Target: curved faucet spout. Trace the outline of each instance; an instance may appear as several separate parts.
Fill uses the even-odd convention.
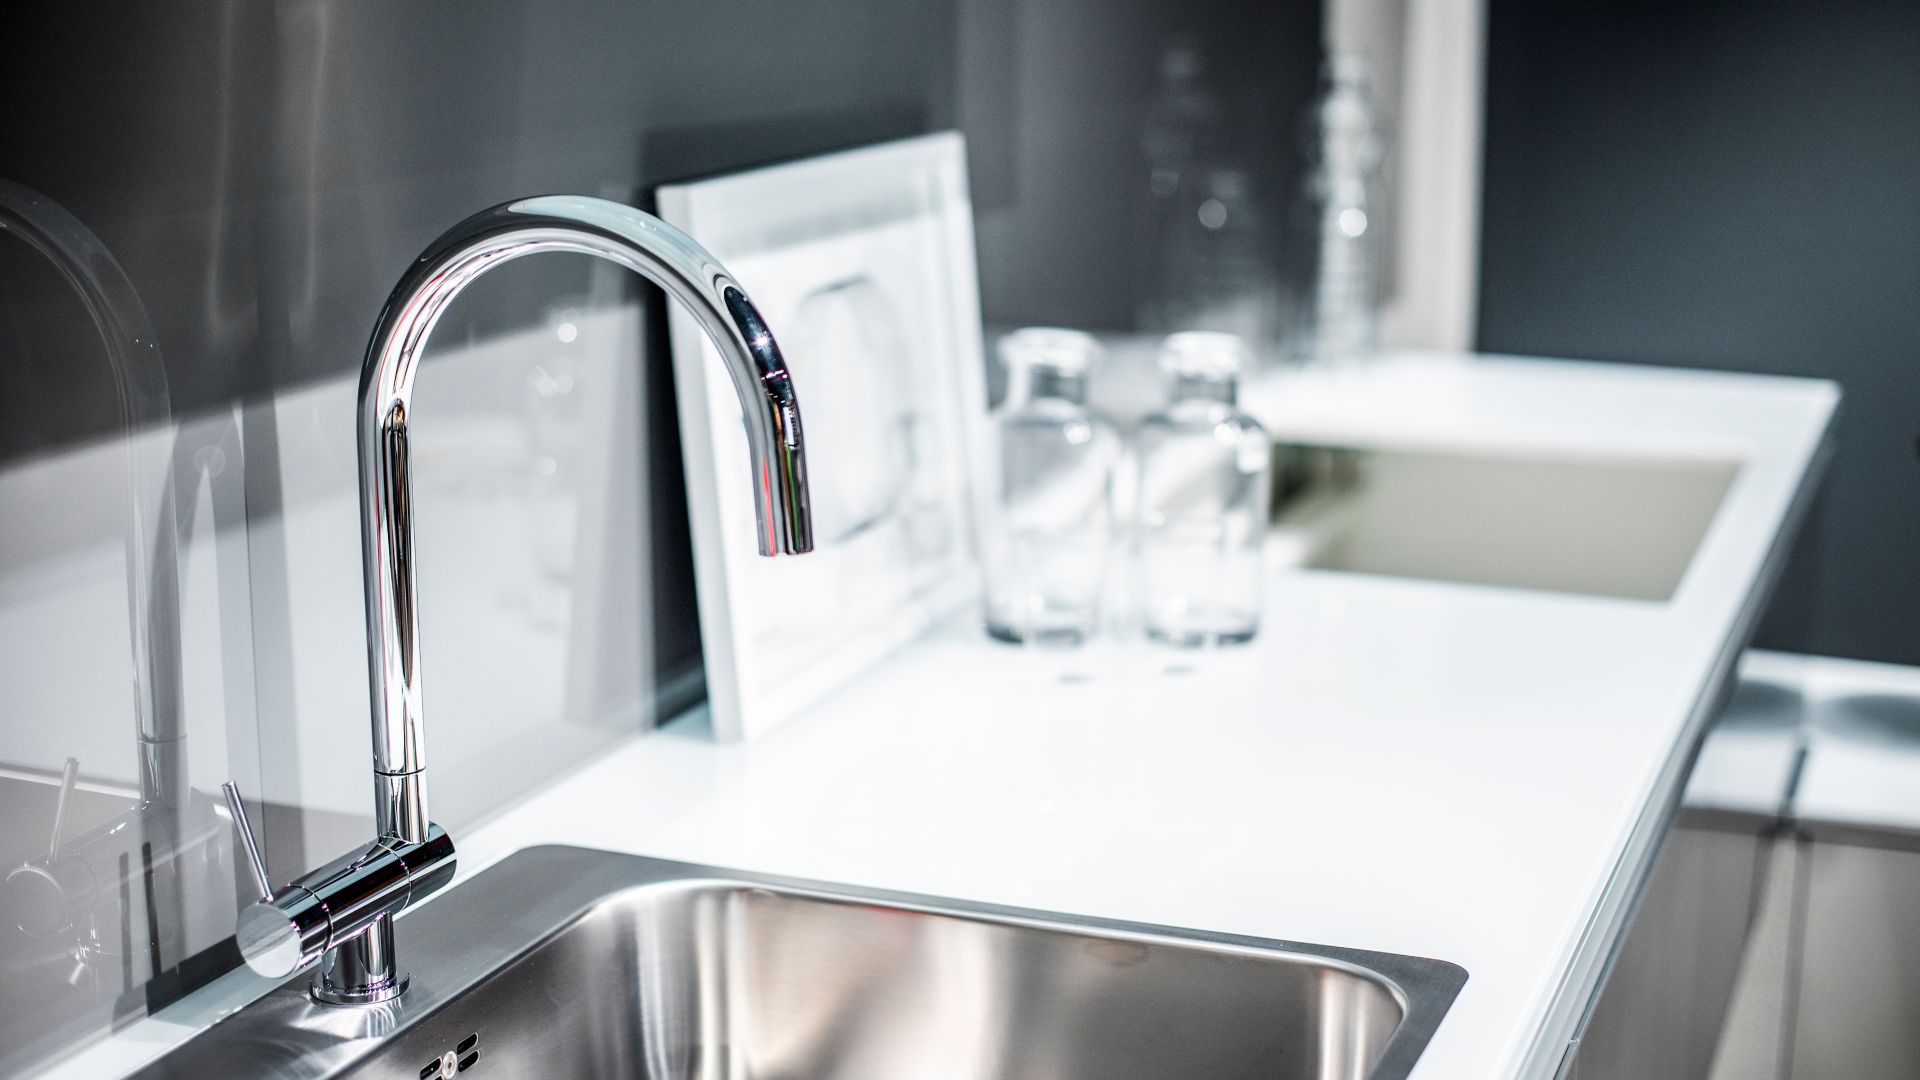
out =
[[[423,348],[436,322],[460,291],[488,271],[523,255],[552,251],[587,253],[626,266],[662,287],[688,309],[718,348],[744,412],[762,555],[807,552],[812,546],[805,453],[798,402],[779,348],[751,301],[717,259],[684,233],[653,216],[618,203],[586,197],[548,196],[510,202],[470,217],[436,240],[401,278],[380,315],[365,360],[359,394],[360,474],[377,819],[381,833],[409,843],[423,843],[429,833],[424,793],[418,629],[408,452],[412,392]]]

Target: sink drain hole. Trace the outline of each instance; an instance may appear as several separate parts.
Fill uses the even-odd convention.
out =
[[[466,1036],[451,1050],[423,1066],[419,1073],[420,1080],[446,1080],[459,1071],[464,1071],[476,1064],[480,1056],[477,1049],[478,1037],[477,1031]]]

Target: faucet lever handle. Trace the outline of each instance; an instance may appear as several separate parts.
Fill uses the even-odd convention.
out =
[[[230,780],[223,783],[222,788],[242,848],[261,900],[266,901],[271,899],[273,890],[254,830],[248,817],[238,787]]]

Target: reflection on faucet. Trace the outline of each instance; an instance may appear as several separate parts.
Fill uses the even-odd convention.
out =
[[[526,372],[526,385],[531,394],[526,406],[530,459],[527,472],[532,489],[531,504],[539,509],[529,515],[535,559],[542,578],[559,583],[570,579],[578,524],[573,498],[578,495],[580,460],[585,441],[581,427],[586,421],[584,396],[579,380],[584,359],[579,343],[581,321],[590,309],[585,297],[548,308],[546,323],[554,341]]]
[[[813,547],[805,455],[798,402],[783,356],[755,306],[722,265],[690,237],[652,216],[620,204],[586,197],[552,196],[506,203],[458,223],[425,251],[396,285],[374,329],[359,384],[360,476],[377,837],[372,843],[264,897],[242,913],[236,939],[253,970],[277,978],[317,964],[311,995],[320,1003],[364,1005],[394,1000],[408,982],[393,953],[392,917],[452,878],[454,844],[427,814],[410,456],[413,388],[425,344],[437,320],[466,286],[500,264],[547,250],[590,254],[629,268],[657,284],[688,309],[717,347],[742,405],[762,554],[801,553]]]
[[[78,775],[78,759],[69,756],[64,764],[51,832],[48,850],[45,861],[51,864],[60,853],[60,843],[64,828],[64,822],[69,803]]]
[[[114,1014],[145,1010],[156,978],[225,936],[234,899],[226,826],[207,798],[194,796],[186,777],[179,541],[182,507],[190,513],[203,479],[209,484],[222,545],[244,540],[244,511],[237,482],[213,483],[228,457],[238,460],[238,434],[231,415],[174,437],[166,372],[148,314],[128,277],[98,239],[74,216],[37,192],[0,179],[0,234],[17,237],[46,259],[80,298],[105,348],[127,444],[127,468],[131,491],[124,540],[133,678],[137,796],[132,808],[73,837],[66,836],[78,780],[78,762],[69,757],[61,776],[48,851],[9,870],[0,889],[1,930],[25,934],[45,962],[30,957],[11,968],[7,980],[21,979],[25,997],[50,1009],[50,1017],[25,1008],[7,1010],[42,1036],[53,1023],[87,1020],[86,1010],[56,1009],[46,995],[62,985],[96,1004],[111,1002]],[[152,430],[166,439],[167,471],[154,476],[156,455],[135,449],[135,436]],[[244,561],[216,555],[223,593],[231,591],[236,568],[244,597]],[[32,1052],[25,1032],[6,1032],[4,1067],[16,1049]],[[44,962],[62,967],[57,984],[43,985]],[[225,657],[228,667],[247,668],[244,658]]]
[[[50,262],[81,299],[106,349],[124,430],[129,434],[128,467],[132,496],[125,541],[141,801],[166,807],[177,803],[185,790],[181,716],[179,597],[177,570],[178,524],[172,498],[162,497],[150,507],[147,500],[171,484],[154,481],[147,458],[131,450],[131,436],[138,431],[167,428],[171,421],[170,395],[162,356],[145,307],[119,264],[85,225],[66,210],[23,185],[0,179],[0,231],[21,239]]]

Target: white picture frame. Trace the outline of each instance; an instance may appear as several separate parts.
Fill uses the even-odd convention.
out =
[[[747,740],[769,732],[979,595],[973,482],[987,436],[988,412],[972,218],[963,139],[951,131],[663,188],[657,193],[661,217],[692,234],[728,267],[766,318],[792,370],[808,449],[816,547],[804,558],[759,558],[739,405],[717,354],[690,316],[675,307],[669,317],[712,731],[719,741]]]

